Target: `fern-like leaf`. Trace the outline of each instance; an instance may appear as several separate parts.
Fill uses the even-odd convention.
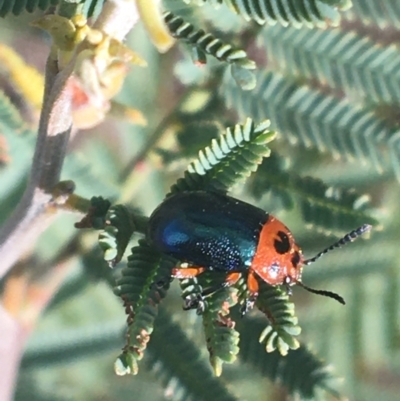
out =
[[[263,157],[268,157],[271,151],[266,145],[275,138],[275,133],[268,130],[270,124],[269,121],[265,121],[255,126],[251,119],[247,119],[246,123],[242,126],[237,124],[232,131],[228,128],[226,134],[222,136],[219,140],[213,140],[210,147],[205,148],[204,151],[200,151],[198,159],[190,164],[183,178],[179,179],[171,188],[171,193],[190,190],[204,189],[216,189],[225,192],[229,190],[232,186],[250,175],[262,161]]]
[[[322,228],[340,233],[346,232],[351,228],[367,223],[374,225],[379,223],[368,214],[370,200],[368,195],[360,195],[355,191],[331,186],[316,178],[307,176],[303,177],[294,172],[295,166],[287,171],[279,161],[275,152],[270,158],[265,159],[250,182],[250,190],[256,197],[260,197],[265,193],[270,192],[282,199],[282,203],[289,208],[295,204],[299,204],[303,219],[307,223]]]
[[[171,318],[163,308],[160,308],[159,315],[157,319],[157,329],[153,334],[152,341],[149,346],[149,358],[145,362],[153,371],[157,380],[161,382],[171,396],[174,401],[185,401],[197,399],[207,400],[232,401],[238,400],[220,380],[214,377],[212,372],[207,365],[199,350],[187,336],[183,331]]]
[[[371,25],[378,25],[381,29],[389,27],[400,28],[400,7],[398,1],[388,0],[381,0],[378,2],[374,0],[360,0],[358,1],[354,1],[353,8],[349,12],[345,14],[345,17],[352,20],[354,19],[361,20],[364,24]]]
[[[106,223],[106,219],[107,213],[111,205],[110,201],[101,197],[92,197],[90,201],[91,205],[87,214],[79,223],[75,223],[75,227],[80,229],[85,228],[104,229]]]
[[[344,2],[340,0],[325,1],[315,0],[225,0],[225,3],[229,5],[236,13],[242,16],[248,21],[253,20],[260,24],[266,23],[272,25],[279,23],[284,26],[292,25],[297,28],[304,26],[324,28],[328,26],[338,26],[340,19],[340,15],[337,8],[348,8],[350,1]]]
[[[254,61],[250,60],[244,50],[236,49],[231,45],[226,43],[201,29],[197,30],[189,23],[184,21],[181,17],[175,15],[168,11],[164,16],[165,21],[172,35],[177,38],[185,41],[191,45],[196,51],[195,61],[202,64],[206,62],[206,54],[212,55],[219,60],[228,63],[232,65],[232,74],[237,83],[245,90],[250,90],[254,88],[256,83],[254,74],[250,70],[255,70],[256,66]]]
[[[251,366],[261,374],[269,377],[271,381],[279,383],[284,386],[290,394],[299,396],[303,399],[313,399],[317,394],[318,390],[324,390],[336,398],[340,398],[340,394],[337,389],[337,378],[331,373],[331,369],[305,347],[290,351],[285,357],[276,352],[269,354],[263,352],[263,345],[253,341],[254,332],[261,330],[263,323],[258,320],[252,319],[245,322],[240,322],[241,334],[241,350],[239,356],[242,361]]]
[[[229,294],[227,290],[220,290],[208,297],[207,302],[207,307],[202,316],[205,335],[210,358],[210,362],[216,376],[220,376],[222,372],[222,367],[223,363],[230,363],[234,362],[239,351],[238,343],[239,341],[239,334],[235,329],[235,322],[229,316],[229,310],[235,303]]]
[[[127,207],[123,205],[117,205],[109,208],[105,220],[105,228],[99,235],[99,244],[104,253],[104,258],[108,263],[113,268],[121,259],[132,235],[135,230],[135,226],[133,218]]]
[[[304,85],[299,84],[276,73],[269,72],[257,78],[258,83],[256,89],[250,92],[238,94],[237,89],[226,80],[223,90],[228,99],[229,106],[236,108],[241,114],[259,119],[269,116],[274,127],[293,144],[299,143],[308,148],[315,148],[322,152],[329,152],[336,158],[345,157],[350,161],[370,162],[380,172],[387,170],[389,147],[391,152],[392,167],[397,176],[400,177],[399,163],[400,155],[398,149],[388,145],[398,130],[390,127],[372,113],[355,106],[345,99],[340,100]]]
[[[265,314],[269,321],[269,325],[258,332],[260,343],[265,343],[265,351],[270,353],[276,350],[282,355],[287,355],[289,349],[297,349],[299,346],[298,340],[294,337],[300,334],[301,330],[297,318],[294,314],[294,304],[290,302],[286,291],[280,287],[273,287],[265,283],[260,281],[259,286],[259,295],[256,301],[255,305],[259,310]],[[238,290],[239,302],[244,303],[248,296],[248,292],[245,280],[242,277],[235,286]]]
[[[126,337],[127,341],[122,353],[117,359],[115,365],[116,373],[122,375],[129,374],[137,374],[138,370],[138,361],[142,359],[145,350],[154,326],[154,321],[157,315],[159,302],[165,297],[169,282],[166,282],[163,288],[153,284],[158,281],[170,276],[172,269],[176,262],[175,260],[159,253],[147,245],[146,241],[140,240],[138,246],[134,247],[131,254],[128,258],[128,264],[122,271],[122,276],[116,280],[115,294],[119,296],[123,299],[126,312],[128,316],[127,321],[128,325],[128,329]]]
[[[289,74],[315,80],[317,78],[321,83],[326,83],[333,88],[343,89],[351,96],[357,95],[366,97],[374,102],[382,102],[400,104],[400,80],[396,74],[397,67],[400,63],[400,50],[395,46],[383,47],[372,40],[353,32],[347,32],[339,30],[298,30],[291,28],[283,28],[276,26],[264,31],[262,36],[264,40],[269,59],[273,60],[280,71],[286,70]]]
[[[294,337],[300,334],[301,328],[297,325],[298,321],[294,313],[294,304],[289,301],[289,297],[286,291],[279,287],[274,287],[270,286],[265,283],[261,283],[259,295],[256,302],[256,306],[268,317],[270,324],[262,332],[259,339],[260,343],[264,343],[267,352],[272,352],[276,350],[283,356],[287,355],[289,349],[297,349],[299,346],[299,341]]]

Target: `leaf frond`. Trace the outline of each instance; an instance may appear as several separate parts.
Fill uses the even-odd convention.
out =
[[[244,50],[234,48],[231,44],[224,42],[212,34],[208,33],[201,29],[197,30],[189,23],[184,21],[182,17],[176,16],[170,12],[165,12],[164,17],[165,21],[172,35],[176,38],[183,40],[192,46],[196,51],[195,62],[201,64],[206,64],[206,54],[210,55],[221,61],[231,64],[233,68],[232,74],[237,83],[245,90],[250,90],[254,88],[256,83],[254,74],[248,71],[256,68],[255,62],[249,59]]]
[[[219,289],[208,296],[204,298],[202,308],[198,309],[197,313],[201,314],[207,347],[209,354],[210,363],[216,376],[220,376],[222,372],[223,363],[233,363],[236,359],[239,349],[238,345],[239,339],[239,334],[235,329],[235,322],[229,317],[230,307],[234,306],[238,301],[231,294],[229,289]],[[185,279],[180,281],[180,285],[182,289],[182,297],[185,301],[197,298],[204,288],[216,285],[217,279],[222,283],[225,275],[214,272],[207,271],[198,277],[190,279]]]
[[[236,125],[233,130],[229,128],[226,130],[226,134],[222,135],[219,140],[213,140],[210,147],[206,147],[203,151],[200,151],[198,159],[190,164],[183,178],[179,179],[171,188],[171,193],[175,193],[183,191],[201,189],[217,190],[226,192],[234,185],[248,176],[257,169],[263,158],[269,156],[271,150],[265,145],[275,139],[275,133],[268,129],[270,124],[268,120],[256,125],[255,125],[251,119],[247,119],[244,125]]]
[[[273,194],[283,200],[282,204],[290,209],[294,204],[299,204],[304,222],[320,229],[339,232],[346,232],[350,229],[366,223],[375,225],[379,222],[369,215],[370,197],[366,194],[360,194],[351,189],[345,189],[327,184],[319,179],[308,176],[300,176],[294,171],[295,167],[286,170],[280,162],[275,151],[270,158],[264,160],[250,182],[249,188],[254,196],[259,197],[268,192]]]
[[[92,197],[90,201],[91,205],[87,214],[81,221],[75,224],[75,228],[85,228],[104,229],[106,222],[106,218],[108,210],[111,206],[111,202],[109,200],[102,197]]]
[[[227,99],[228,105],[234,108],[244,115],[259,119],[265,118],[267,114],[271,121],[272,127],[277,129],[292,145],[300,144],[306,148],[314,148],[321,152],[330,152],[334,158],[345,158],[349,161],[355,161],[372,164],[378,172],[382,172],[388,168],[388,154],[390,154],[393,171],[400,177],[399,163],[400,157],[399,149],[390,142],[399,137],[396,127],[388,127],[386,123],[378,118],[373,113],[352,104],[349,100],[337,98],[323,93],[272,72],[267,72],[257,78],[257,88],[250,92],[240,93],[226,80],[222,90]]]
[[[225,0],[226,4],[232,8],[235,12],[243,17],[248,21],[253,20],[260,24],[265,24],[274,25],[278,23],[285,27],[291,25],[297,28],[306,27],[314,27],[325,28],[328,26],[337,26],[340,21],[340,15],[338,8],[346,8],[341,0],[324,1],[314,0],[304,0],[300,1],[296,0]]]
[[[104,258],[108,263],[110,267],[114,267],[121,259],[124,253],[135,228],[134,220],[128,208],[123,205],[116,205],[109,208],[105,220],[105,227],[99,234],[99,244],[104,253]]]
[[[169,285],[169,280],[162,286],[156,286],[157,281],[170,277],[172,268],[176,264],[175,260],[157,252],[152,248],[142,239],[137,246],[133,248],[126,267],[122,269],[122,275],[116,281],[115,294],[119,296],[123,300],[127,316],[128,330],[126,336],[126,344],[121,355],[117,359],[115,365],[116,373],[120,375],[131,374],[137,374],[138,370],[138,361],[142,359],[153,329],[158,310],[158,305],[165,296]]]
[[[241,337],[241,348],[239,356],[244,363],[251,366],[262,375],[269,377],[271,381],[279,383],[284,386],[291,395],[298,395],[305,399],[314,399],[320,388],[340,400],[341,396],[337,388],[337,379],[332,373],[330,368],[308,349],[303,346],[295,350],[292,350],[285,356],[280,355],[277,351],[269,354],[263,352],[263,344],[258,344],[253,340],[254,332],[261,330],[263,324],[260,320],[251,319],[242,324],[243,330]]]
[[[294,337],[300,334],[301,329],[298,325],[298,320],[294,313],[294,304],[289,301],[289,297],[285,291],[281,288],[268,286],[264,282],[260,287],[260,293],[256,303],[257,307],[269,318],[270,324],[264,329],[260,335],[259,342],[265,344],[266,352],[272,352],[276,350],[283,356],[287,355],[290,349],[294,350],[299,347],[299,341]]]
[[[345,17],[351,20],[360,20],[367,25],[376,25],[383,29],[389,27],[400,28],[400,9],[396,1],[388,0],[383,0],[378,3],[373,0],[363,0],[361,1],[354,1],[353,8],[346,13]]]
[[[174,323],[169,314],[161,307],[157,321],[157,328],[153,334],[153,339],[149,346],[149,360],[144,362],[154,371],[157,380],[161,381],[166,389],[169,389],[173,400],[182,401],[197,399],[202,399],[206,400],[217,399],[221,401],[236,401],[238,400],[220,380],[215,377],[202,356],[200,351],[186,335],[178,324]]]
[[[300,335],[301,329],[298,325],[298,320],[294,313],[294,304],[289,301],[289,297],[284,289],[280,287],[273,287],[263,282],[260,282],[259,293],[255,306],[269,319],[269,324],[258,332],[259,338],[259,342],[264,344],[264,352],[270,353],[276,350],[283,356],[288,354],[290,349],[298,349],[299,343],[295,336]],[[242,277],[235,286],[239,291],[239,300],[244,303],[247,296],[247,288],[245,282]]]
[[[314,80],[318,79],[321,83],[327,83],[331,88],[344,89],[349,96],[365,97],[377,103],[389,103],[400,104],[400,81],[396,75],[397,66],[400,62],[400,50],[394,45],[385,47],[366,37],[354,32],[347,32],[340,29],[332,30],[299,30],[277,26],[263,31],[262,37],[268,54],[280,71],[285,71],[292,75]]]
[[[222,367],[223,363],[233,363],[236,359],[239,349],[238,345],[239,341],[239,334],[235,329],[235,322],[229,317],[230,307],[236,303],[229,294],[227,295],[228,290],[221,290],[214,293],[207,298],[207,307],[202,315],[203,325],[207,346],[209,352],[210,362],[216,376],[220,376],[222,372]]]

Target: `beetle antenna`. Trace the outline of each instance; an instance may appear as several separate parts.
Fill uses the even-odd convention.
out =
[[[338,248],[348,243],[353,241],[359,236],[368,231],[373,227],[369,224],[365,224],[360,227],[352,231],[347,234],[342,238],[335,243],[325,249],[312,258],[308,259],[304,261],[304,265],[308,265],[314,262],[322,256],[328,252],[336,248]]]
[[[329,291],[312,289],[312,288],[306,286],[301,282],[299,282],[295,283],[299,285],[309,292],[320,295],[332,298],[344,305],[345,305],[345,302],[343,298],[339,295],[335,293]]]

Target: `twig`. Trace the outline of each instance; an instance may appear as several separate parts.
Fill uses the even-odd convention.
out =
[[[0,251],[2,255],[2,262],[0,266],[0,277],[3,277],[14,264],[32,245],[37,237],[50,223],[54,219],[55,213],[46,213],[48,206],[52,199],[51,191],[59,180],[61,170],[72,125],[71,108],[72,93],[68,89],[67,82],[74,68],[72,63],[59,73],[55,61],[49,57],[46,67],[46,75],[45,92],[42,111],[39,124],[39,129],[29,182],[22,198],[13,213],[0,230]]]

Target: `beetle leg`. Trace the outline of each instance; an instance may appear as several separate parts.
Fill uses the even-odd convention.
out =
[[[175,278],[182,279],[193,278],[204,272],[206,269],[203,267],[196,267],[190,266],[192,267],[182,268],[176,268],[172,269],[172,271],[171,276]]]
[[[187,268],[173,268],[171,274],[171,276],[165,277],[154,283],[154,284],[158,290],[159,289],[163,287],[169,282],[171,282],[173,278],[184,279],[189,278],[193,278],[202,273],[206,270],[202,267],[189,267]]]
[[[206,270],[204,267],[191,266],[189,267],[179,267],[172,269],[171,277],[181,279],[185,279],[194,278],[202,273]],[[204,299],[202,294],[198,294],[194,297],[189,297],[184,300],[184,304],[183,308],[184,310],[197,309],[197,314],[201,314],[205,308]]]
[[[252,309],[256,300],[258,296],[259,286],[257,279],[253,270],[250,270],[248,274],[247,283],[248,290],[250,294],[248,299],[247,297],[244,304],[241,308],[241,313],[243,317],[248,311]]]
[[[199,293],[197,298],[189,298],[185,299],[184,310],[197,309],[197,314],[204,312],[205,307],[204,298],[207,296],[212,294],[221,289],[229,287],[233,285],[238,281],[241,276],[241,272],[231,272],[225,278],[224,282],[218,284],[204,289],[200,295]],[[187,270],[186,268],[181,270]]]
[[[213,286],[206,288],[202,291],[202,295],[203,297],[211,294],[223,288],[231,287],[233,285],[238,281],[241,276],[241,272],[230,272],[225,278],[224,282],[221,283],[214,286]]]
[[[239,272],[230,272],[226,277],[223,284],[223,287],[228,287],[232,286],[237,283],[241,276],[241,273]]]
[[[247,286],[251,297],[257,297],[258,295],[259,289],[259,285],[257,279],[253,270],[250,270],[248,274],[247,282]]]
[[[186,310],[197,309],[196,314],[200,315],[204,312],[205,308],[205,303],[204,298],[202,294],[198,294],[194,297],[187,297],[184,301],[183,309]]]

